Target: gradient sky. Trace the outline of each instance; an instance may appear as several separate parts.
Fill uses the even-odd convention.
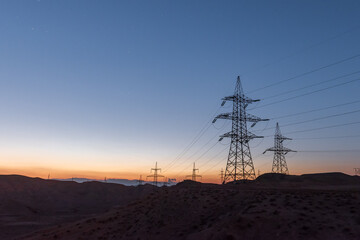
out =
[[[258,91],[252,91],[327,65],[360,54],[360,1],[354,1],[119,1],[64,0],[60,1],[28,1],[8,0],[0,3],[0,174],[13,173],[44,177],[50,172],[52,177],[136,178],[141,174],[145,177],[157,161],[166,176],[180,179],[191,172],[192,162],[196,162],[205,181],[217,181],[221,168],[225,168],[229,140],[225,140],[211,148],[218,140],[217,136],[230,130],[231,124],[222,119],[218,121],[171,167],[166,167],[181,153],[219,108],[222,97],[233,93],[237,74],[241,76],[243,87],[249,97],[263,99],[251,113],[264,118],[271,118],[270,123],[260,123],[252,129],[254,133],[266,136],[263,140],[255,140],[251,142],[255,168],[263,173],[271,170],[272,154],[259,155],[272,144],[276,117],[359,100],[360,81],[351,83],[287,101],[260,107],[273,102],[360,78],[360,73],[309,88],[270,98],[277,94],[351,73],[360,71],[360,56],[290,81]],[[340,136],[360,136],[360,124],[289,134],[296,131],[360,121],[360,112],[281,128],[284,135],[295,139],[285,145],[300,152],[289,154],[287,159],[290,173],[295,174],[315,172],[338,171],[353,174],[353,167],[360,167],[359,137],[324,138]],[[360,110],[360,102],[286,118],[278,119],[280,126],[346,112]],[[218,113],[232,111],[228,102]],[[348,150],[352,151],[326,152],[328,150]]]

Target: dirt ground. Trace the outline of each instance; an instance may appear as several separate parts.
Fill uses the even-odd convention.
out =
[[[249,240],[274,239],[319,239],[323,240],[360,239],[360,178],[339,173],[292,176],[266,175],[251,183],[230,185],[203,184],[187,181],[172,187],[158,188],[148,195],[133,201],[127,205],[115,208],[108,212],[71,223],[65,223],[16,238],[21,240],[40,239],[156,239],[245,239]]]

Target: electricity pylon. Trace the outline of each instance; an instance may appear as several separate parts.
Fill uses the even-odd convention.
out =
[[[224,172],[222,168],[221,171],[219,175],[220,175],[221,185],[223,183],[224,179]]]
[[[195,161],[193,165],[192,175],[187,175],[186,178],[191,177],[192,182],[193,181],[197,181],[195,180],[199,177],[202,178],[202,177],[201,175],[197,175],[196,172],[199,172],[199,169],[196,169],[195,166]]]
[[[286,140],[293,140],[290,138],[284,137],[281,133],[279,126],[277,122],[276,127],[274,139],[274,147],[266,149],[263,153],[263,154],[267,152],[268,151],[273,151],[274,153],[273,163],[272,168],[272,173],[290,174],[289,173],[289,172],[286,161],[285,156],[288,152],[297,152],[290,149],[283,147],[283,141]]]
[[[138,180],[138,185],[142,185],[144,181],[143,179],[142,181],[142,176],[141,174]]]
[[[157,161],[155,167],[156,168],[151,168],[151,173],[152,171],[155,173],[146,177],[150,177],[153,178],[153,183],[156,187],[158,184],[158,178],[161,177],[165,177],[163,176],[158,174],[158,172],[161,172],[161,168],[157,168]]]
[[[249,145],[249,141],[255,138],[264,138],[261,136],[257,136],[247,130],[247,122],[252,122],[251,127],[254,127],[257,122],[262,121],[267,121],[270,119],[262,119],[253,115],[246,113],[246,109],[249,104],[260,101],[249,98],[244,95],[240,79],[238,75],[234,95],[229,96],[222,98],[223,101],[221,105],[222,107],[228,101],[233,101],[233,109],[232,113],[226,113],[216,116],[213,122],[214,124],[217,119],[227,119],[232,120],[232,129],[231,131],[220,136],[219,142],[225,137],[231,137],[231,143],[227,162],[223,184],[229,181],[235,181],[234,182],[241,180],[252,180],[256,178],[255,171],[251,154]]]
[[[360,176],[360,168],[354,168],[355,175],[356,175]]]

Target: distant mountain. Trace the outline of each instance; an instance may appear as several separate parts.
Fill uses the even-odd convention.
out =
[[[73,181],[78,183],[91,182],[95,181],[97,182],[108,183],[121,184],[127,186],[135,186],[139,185],[139,181],[138,180],[120,179],[112,179],[112,178],[104,180],[93,179],[83,178],[70,178],[66,179],[54,179],[52,180],[65,181]],[[152,182],[150,181],[142,181],[142,184],[152,184]],[[177,183],[175,182],[166,182],[167,185],[174,185]],[[158,185],[160,186],[164,185],[164,182],[159,182]]]

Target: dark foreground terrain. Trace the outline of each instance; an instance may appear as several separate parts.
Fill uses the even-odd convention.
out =
[[[82,220],[72,221],[63,218],[57,225],[8,239],[129,239],[252,239],[256,240],[267,239],[337,239],[360,239],[360,178],[337,173],[295,176],[285,176],[274,174],[265,174],[261,176],[254,182],[244,184],[223,186],[212,184],[203,184],[187,181],[172,187],[152,188],[151,192],[130,200],[127,204],[121,204],[109,211],[90,216],[84,216]],[[119,191],[124,187],[119,185]],[[117,201],[122,200],[120,195]]]
[[[50,227],[62,223],[71,222],[105,212],[110,209],[116,206],[123,206],[134,200],[146,195],[153,190],[153,187],[148,185],[140,188],[132,187],[127,187],[117,184],[108,184],[97,182],[88,182],[80,184],[75,182],[67,182],[50,180],[46,180],[38,178],[32,178],[16,175],[0,175],[0,240],[14,239],[18,236],[35,230]]]

